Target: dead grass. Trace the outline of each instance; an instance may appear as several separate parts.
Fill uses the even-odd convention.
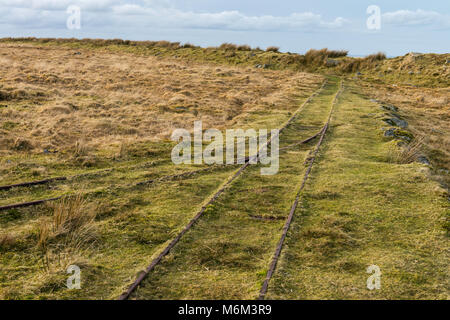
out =
[[[37,239],[36,246],[40,253],[44,269],[48,272],[52,273],[64,271],[67,266],[80,259],[86,250],[92,248],[97,238],[97,234],[95,222],[96,214],[96,208],[91,204],[89,204],[79,195],[70,198],[61,200],[56,203],[50,205],[52,209],[52,216],[48,219],[43,219],[37,227]]]
[[[7,59],[8,63],[0,65],[2,76],[0,87],[3,96],[0,100],[7,103],[7,108],[0,108],[0,126],[4,133],[0,142],[0,152],[6,154],[22,150],[42,153],[44,149],[78,155],[109,148],[131,138],[136,142],[167,140],[174,128],[185,128],[192,130],[194,120],[202,120],[205,128],[225,128],[243,123],[258,110],[264,110],[273,105],[283,107],[287,96],[292,96],[294,88],[299,85],[309,87],[320,82],[322,77],[288,71],[273,71],[244,67],[215,66],[153,56],[146,56],[121,52],[112,54],[98,48],[74,50],[58,46],[36,47],[18,43],[13,45],[2,43],[0,47],[0,59]],[[175,50],[178,44],[161,41],[145,45]],[[248,50],[247,46],[225,44],[220,47],[233,52],[237,50]],[[119,45],[127,43],[115,40]]]
[[[421,156],[425,138],[424,137],[416,138],[411,142],[403,146],[392,145],[388,153],[388,158],[390,162],[394,163],[403,164],[407,164],[415,162]]]
[[[37,247],[47,249],[53,240],[64,237],[65,239],[64,246],[78,248],[95,238],[94,225],[96,214],[95,209],[90,205],[79,195],[72,198],[60,200],[60,201],[51,205],[53,212],[51,219],[51,221],[42,221],[41,225],[38,228],[38,236]]]
[[[273,52],[278,53],[280,48],[275,46],[271,46],[267,48],[266,51],[269,52]]]
[[[313,64],[320,65],[328,58],[334,58],[343,57],[347,56],[348,52],[349,51],[340,50],[342,51],[334,50],[329,50],[326,48],[325,48],[318,50],[314,49],[310,49],[305,55],[305,59],[307,64]]]

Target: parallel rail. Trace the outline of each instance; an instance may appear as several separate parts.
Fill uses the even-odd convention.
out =
[[[291,207],[290,211],[284,226],[283,229],[282,235],[278,243],[263,285],[260,291],[259,298],[261,300],[265,299],[266,294],[269,286],[269,283],[275,271],[278,261],[280,257],[284,242],[293,219],[293,217],[299,202],[301,194],[306,184],[308,178],[310,174],[314,163],[321,145],[328,130],[331,119],[338,97],[342,93],[343,89],[343,82],[341,79],[340,87],[333,100],[331,108],[328,119],[323,129],[320,134],[320,139],[314,151],[308,167],[303,178],[300,188],[297,193],[294,202]]]
[[[247,159],[245,164],[219,188],[219,190],[210,198],[208,200],[197,213],[194,217],[162,251],[156,258],[152,260],[150,264],[144,271],[140,273],[136,280],[128,287],[128,289],[119,296],[118,300],[127,300],[140,285],[142,282],[148,275],[162,260],[179,241],[186,232],[188,232],[203,215],[209,205],[216,201],[216,200],[234,180],[238,178],[254,158],[259,156],[261,149],[267,148],[278,135],[292,123],[302,109],[324,88],[327,83],[326,79],[320,88],[309,97],[294,113],[283,126],[279,129],[278,134],[271,137],[264,146],[261,147],[257,154]],[[307,140],[312,141],[309,137]]]

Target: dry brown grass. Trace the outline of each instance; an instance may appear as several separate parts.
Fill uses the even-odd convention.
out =
[[[111,53],[100,48],[75,50],[59,46],[38,46],[16,43],[1,43],[0,48],[0,71],[2,75],[0,90],[5,98],[0,101],[8,107],[0,108],[0,153],[23,151],[40,153],[45,149],[58,151],[65,154],[79,154],[88,149],[92,151],[111,148],[130,138],[137,142],[142,141],[168,139],[174,128],[186,128],[192,131],[193,121],[202,119],[205,128],[222,128],[237,125],[256,112],[285,106],[285,100],[295,94],[292,88],[311,87],[321,82],[322,77],[290,71],[259,70],[248,67],[231,67],[189,62],[175,59],[126,53]],[[178,45],[170,42],[158,42],[157,45],[172,48]],[[239,47],[225,43],[222,47],[232,48]]]
[[[266,51],[271,52],[277,52],[275,53],[279,52],[279,50],[280,48],[275,46],[271,46],[267,48]]]
[[[339,50],[329,50],[326,48],[325,48],[318,50],[314,49],[310,49],[305,55],[305,59],[307,64],[317,64],[321,65],[325,59],[330,58],[334,58],[343,57],[347,56],[348,52],[349,51]]]
[[[48,219],[42,219],[37,228],[37,240],[36,245],[41,253],[43,268],[48,272],[60,272],[64,271],[66,267],[83,256],[83,252],[93,246],[97,237],[96,224],[95,226],[96,208],[91,204],[89,204],[79,195],[70,198],[61,200],[56,203],[50,205],[52,209],[52,216]]]
[[[393,144],[389,150],[388,157],[391,162],[401,164],[407,164],[412,163],[418,160],[418,159],[422,154],[422,150],[424,145],[425,137],[419,137],[421,138],[416,138],[410,143],[403,146],[394,146]]]
[[[16,239],[13,235],[6,233],[8,234],[1,234],[0,237],[0,251],[7,250],[15,243]]]
[[[366,60],[371,63],[373,63],[377,61],[381,61],[386,59],[386,54],[382,52],[377,52],[379,53],[372,54],[365,57],[365,61]]]
[[[56,238],[65,238],[63,242],[64,246],[78,248],[95,238],[94,225],[96,214],[95,209],[91,206],[79,195],[69,199],[63,199],[51,205],[53,210],[51,221],[43,221],[38,228],[38,237],[37,246],[41,248],[47,248]],[[59,245],[62,243],[56,243]]]

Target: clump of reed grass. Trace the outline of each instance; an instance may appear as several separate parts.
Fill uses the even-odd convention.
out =
[[[395,145],[391,146],[388,153],[388,158],[389,162],[401,164],[408,164],[417,161],[422,154],[421,151],[424,144],[425,137],[418,137],[409,143],[399,147]]]
[[[45,269],[49,270],[52,265],[56,265],[64,267],[71,261],[79,256],[83,250],[87,248],[89,243],[93,243],[96,238],[96,230],[95,226],[96,208],[88,204],[79,194],[73,197],[61,200],[51,205],[52,213],[50,219],[46,219],[41,222],[37,229],[37,239],[36,246],[42,254],[42,259]]]
[[[270,46],[265,50],[268,52],[273,52],[278,53],[280,48],[275,46]]]

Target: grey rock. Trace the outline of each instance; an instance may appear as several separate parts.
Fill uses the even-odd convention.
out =
[[[331,67],[336,66],[340,64],[340,61],[333,59],[329,59],[331,58],[327,59],[326,64],[326,66]]]
[[[383,121],[388,124],[392,126],[396,126],[402,128],[406,128],[408,127],[408,123],[404,120],[394,117],[390,118],[384,118]]]
[[[81,52],[75,52],[74,55],[81,55]]]
[[[398,107],[395,106],[390,104],[385,104],[387,105],[382,105],[382,109],[394,112],[398,112],[399,108],[398,110]]]
[[[413,135],[401,130],[396,128],[392,128],[386,129],[387,128],[382,128],[382,129],[384,132],[384,137],[392,138],[401,140],[403,140],[399,142],[399,146],[402,145],[406,145],[405,142],[408,143],[410,143],[413,139],[414,138]]]
[[[394,122],[395,122],[398,127],[402,128],[406,128],[408,127],[408,123],[404,120],[396,118],[392,118]]]
[[[424,156],[419,156],[417,160],[418,162],[426,165],[431,166],[431,164],[429,160]]]
[[[356,75],[357,76],[361,76],[363,74],[361,72],[357,72]]]
[[[384,136],[387,137],[395,137],[395,129],[391,128],[392,129],[389,129],[384,132]]]

